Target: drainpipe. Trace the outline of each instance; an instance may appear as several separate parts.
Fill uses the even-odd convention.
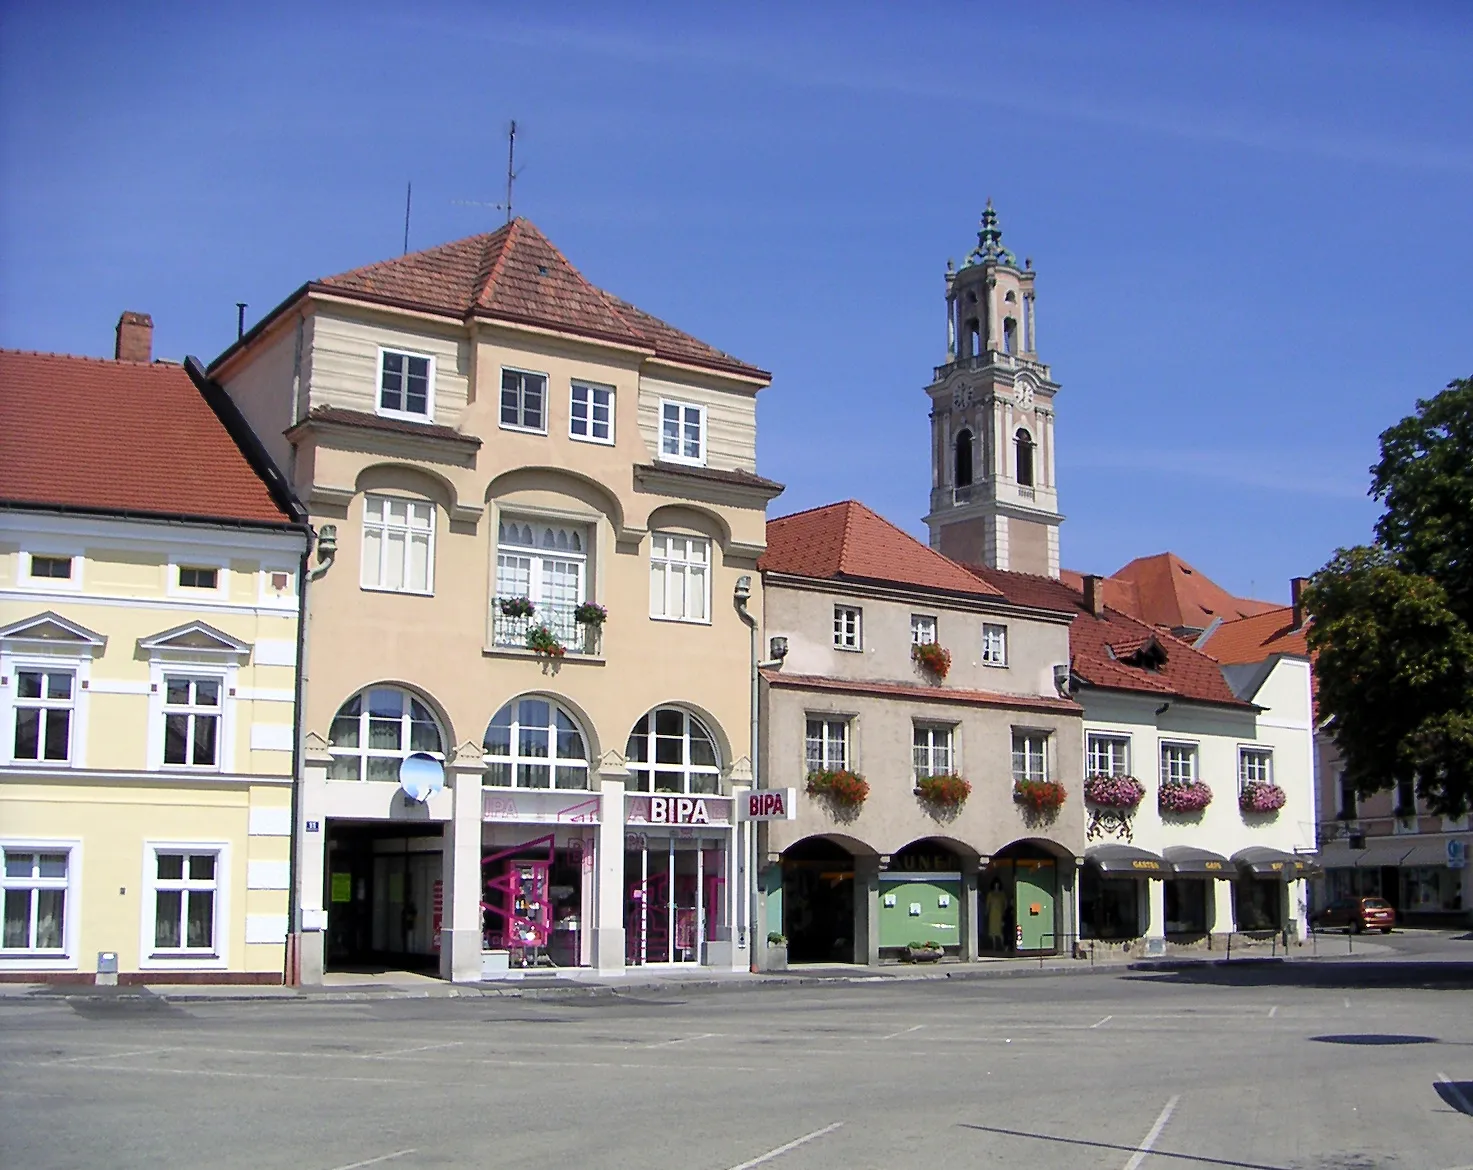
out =
[[[753,790],[760,788],[759,755],[759,698],[758,621],[747,609],[751,594],[752,578],[744,574],[736,581],[733,600],[741,620],[748,625],[750,633],[750,684],[751,688],[750,757]],[[749,838],[746,924],[749,950],[749,968],[752,973],[758,973],[756,927],[756,914],[760,896],[758,872],[757,822],[747,821]]]
[[[301,960],[302,930],[299,886],[304,835],[301,819],[301,790],[303,782],[304,740],[305,721],[304,708],[306,675],[308,560],[312,536],[310,527],[308,545],[303,550],[299,564],[299,602],[297,644],[297,665],[294,689],[294,723],[291,800],[291,833],[289,857],[288,934],[291,958],[285,980],[291,987],[301,983]]]

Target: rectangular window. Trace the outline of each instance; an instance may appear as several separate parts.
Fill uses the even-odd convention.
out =
[[[935,616],[912,614],[910,619],[911,641],[914,645],[930,644],[937,642],[937,621]]]
[[[586,599],[587,577],[587,532],[579,528],[533,522],[504,517],[499,525],[495,593],[498,604],[494,614],[495,644],[524,647],[529,628],[546,625],[566,648],[582,648],[586,630],[575,621],[575,610]],[[534,607],[532,615],[503,614],[499,602],[526,598]]]
[[[1354,820],[1358,815],[1358,796],[1355,786],[1351,781],[1348,773],[1342,771],[1339,775],[1339,818],[1347,820]]]
[[[953,746],[953,728],[945,726],[916,725],[913,730],[913,766],[916,779],[926,776],[946,775],[954,773]]]
[[[1013,777],[1015,781],[1040,781],[1048,779],[1048,734],[1044,732],[1014,730],[1012,738]]]
[[[856,607],[834,606],[834,644],[837,648],[855,651],[862,650],[862,611]]]
[[[656,532],[651,537],[651,564],[650,611],[653,618],[701,622],[709,621],[709,568],[711,552],[710,541],[703,538]]]
[[[579,382],[573,382],[571,387],[570,430],[572,437],[596,442],[613,443],[614,388]]]
[[[1197,779],[1197,750],[1195,745],[1185,744],[1162,743],[1160,750],[1160,779],[1162,783],[1170,782],[1195,783]]]
[[[3,851],[4,871],[0,880],[4,893],[3,950],[7,952],[42,952],[57,956],[65,951],[65,918],[69,856],[67,852],[8,847]]]
[[[546,377],[539,374],[503,368],[500,423],[503,428],[518,429],[546,433],[545,401],[546,397]]]
[[[221,678],[169,675],[164,678],[164,764],[175,766],[214,768],[219,764],[219,738],[222,707],[222,682]]]
[[[364,502],[362,588],[425,594],[433,591],[433,540],[435,507],[431,502],[367,495]]]
[[[200,567],[178,566],[178,584],[180,588],[200,589],[213,591],[218,589],[219,577],[219,569],[211,567]]]
[[[1130,774],[1129,755],[1130,739],[1125,737],[1098,735],[1089,735],[1087,747],[1087,775],[1112,776],[1126,776]]]
[[[983,624],[981,661],[986,665],[1002,667],[1007,665],[1007,626],[994,624]]]
[[[218,891],[218,854],[214,852],[173,852],[160,849],[155,851],[156,869],[153,886],[154,898],[154,947],[156,952],[180,952],[214,954],[215,950],[216,899]]]
[[[13,759],[50,763],[67,763],[71,758],[71,733],[75,700],[75,673],[68,670],[16,668]]]
[[[31,554],[29,558],[29,576],[34,579],[59,580],[70,580],[72,576],[72,556],[48,556]]]
[[[1272,752],[1268,750],[1243,748],[1239,753],[1239,776],[1240,786],[1255,783],[1269,784],[1273,783],[1272,772]]]
[[[697,405],[662,400],[661,409],[660,453],[662,459],[697,464],[705,463],[705,408]]]
[[[423,421],[430,419],[433,364],[431,357],[383,349],[380,356],[380,380],[379,413],[407,416]]]
[[[805,751],[806,768],[809,772],[849,770],[849,723],[848,719],[820,718],[808,718],[806,726]]]
[[[1395,791],[1395,803],[1394,812],[1397,817],[1405,819],[1416,817],[1416,801],[1415,786],[1413,780],[1406,778],[1397,780]]]

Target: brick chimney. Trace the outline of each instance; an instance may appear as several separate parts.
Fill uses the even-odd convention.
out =
[[[1086,609],[1096,617],[1103,617],[1104,602],[1103,577],[1096,575],[1084,575],[1083,580],[1084,600]]]
[[[149,314],[126,310],[120,317],[116,329],[115,360],[148,363],[152,360],[152,342],[153,322]]]
[[[1298,630],[1304,626],[1306,617],[1303,606],[1302,597],[1303,590],[1308,583],[1308,578],[1302,577],[1291,578],[1291,598],[1293,629]]]

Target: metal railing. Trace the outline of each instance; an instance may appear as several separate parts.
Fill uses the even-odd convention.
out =
[[[528,631],[540,627],[547,627],[569,654],[596,654],[598,649],[600,629],[597,625],[577,623],[574,618],[575,606],[537,603],[533,614],[529,616],[510,616],[501,612],[498,603],[494,614],[493,633],[493,645],[500,647],[528,648]]]

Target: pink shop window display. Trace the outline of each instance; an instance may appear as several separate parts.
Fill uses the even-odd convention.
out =
[[[580,939],[582,919],[581,876],[585,867],[582,843],[575,839],[565,848],[555,848],[554,835],[547,835],[483,856],[483,946],[488,950],[506,949],[511,965],[526,967],[544,963],[554,966],[578,966],[582,960]]]

